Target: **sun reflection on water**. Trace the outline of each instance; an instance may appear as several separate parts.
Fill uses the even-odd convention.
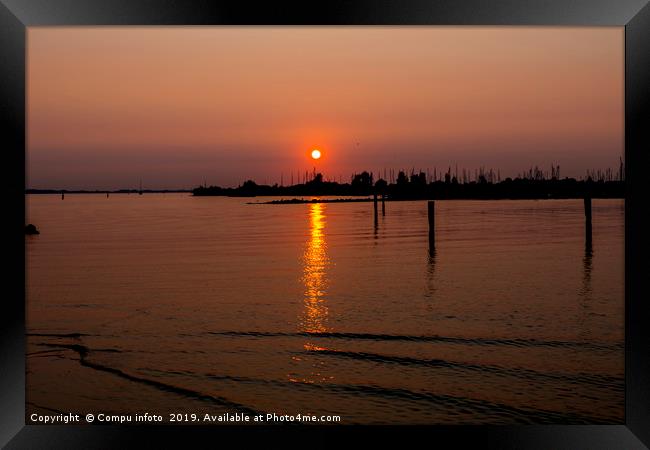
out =
[[[327,331],[328,309],[326,303],[327,276],[326,272],[329,262],[324,231],[325,225],[325,204],[312,203],[309,210],[310,228],[310,237],[306,244],[304,255],[303,282],[305,287],[304,296],[304,313],[300,323],[302,331],[315,333]]]

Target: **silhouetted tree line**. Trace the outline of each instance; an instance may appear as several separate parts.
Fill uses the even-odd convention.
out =
[[[374,173],[366,171],[352,175],[350,183],[338,183],[334,181],[324,181],[322,173],[315,173],[310,181],[290,186],[270,185],[258,185],[252,180],[248,180],[236,188],[223,188],[216,186],[201,186],[193,190],[194,196],[315,196],[319,195],[352,196],[385,195],[389,198],[405,200],[414,199],[533,199],[556,198],[581,198],[587,194],[596,198],[624,198],[624,175],[622,161],[617,177],[611,170],[601,171],[588,171],[585,179],[566,178],[560,179],[560,166],[552,166],[550,173],[535,167],[521,173],[515,178],[506,178],[501,180],[500,171],[477,169],[471,181],[467,171],[463,170],[461,180],[457,169],[453,175],[450,167],[446,173],[431,175],[422,171],[413,171],[409,174],[402,170],[397,175],[391,184],[381,177],[375,181]]]

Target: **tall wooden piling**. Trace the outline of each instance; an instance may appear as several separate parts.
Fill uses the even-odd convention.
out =
[[[589,193],[586,193],[584,199],[585,225],[585,245],[587,250],[591,252],[592,244],[592,201],[591,197]]]
[[[382,216],[385,216],[385,194],[382,194],[381,201],[382,199]]]
[[[373,195],[374,213],[375,220],[377,219],[378,213],[378,200],[377,193],[374,193]]]
[[[429,247],[431,254],[435,248],[435,201],[428,201],[428,214],[429,236]]]

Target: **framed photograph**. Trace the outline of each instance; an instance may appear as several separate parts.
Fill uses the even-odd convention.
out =
[[[143,445],[186,446],[189,440],[302,440],[321,443],[336,438],[400,443],[406,434],[460,446],[503,448],[646,448],[650,443],[650,344],[643,258],[648,227],[640,186],[647,166],[650,8],[646,1],[565,2],[334,2],[316,7],[218,2],[0,0],[0,115],[6,156],[5,285],[9,287],[3,314],[2,444],[8,448],[119,448]]]

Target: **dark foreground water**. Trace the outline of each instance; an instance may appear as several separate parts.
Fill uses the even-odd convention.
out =
[[[263,199],[195,198],[186,194],[104,195],[27,196],[28,221],[38,226],[42,234],[27,237],[27,413],[156,413],[221,414],[226,412],[341,415],[341,423],[622,423],[624,408],[624,299],[623,266],[624,213],[622,200],[593,200],[593,253],[585,251],[582,200],[504,201],[436,201],[437,243],[435,254],[429,255],[426,202],[390,202],[375,227],[371,203],[270,205],[245,204]]]

